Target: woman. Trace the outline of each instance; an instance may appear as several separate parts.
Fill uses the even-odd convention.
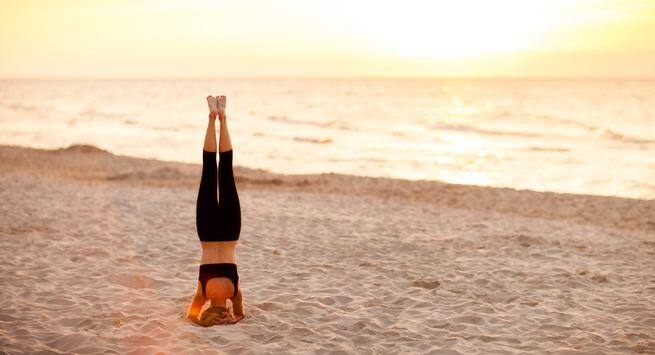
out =
[[[203,168],[197,201],[196,218],[197,231],[201,242],[202,254],[199,270],[199,278],[196,293],[188,311],[188,318],[195,323],[204,326],[210,326],[216,324],[233,324],[244,318],[243,299],[237,271],[235,250],[238,242],[241,223],[240,206],[232,169],[233,153],[225,116],[226,96],[207,96],[210,113],[203,148]],[[220,157],[217,175],[216,154],[217,148],[215,122],[218,116],[220,123],[220,134],[218,151]],[[202,313],[202,309],[207,300],[211,300],[211,307]],[[229,298],[232,305],[232,312],[228,309],[227,302]],[[217,197],[217,182],[219,196]]]

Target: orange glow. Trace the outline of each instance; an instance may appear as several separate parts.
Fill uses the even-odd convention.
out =
[[[592,0],[572,1],[559,0],[441,1],[305,1],[283,0],[273,2],[250,0],[238,2],[200,0],[188,1],[119,0],[115,1],[62,0],[58,1],[0,0],[0,77],[127,77],[274,76],[641,76],[655,76],[655,3],[647,1]]]

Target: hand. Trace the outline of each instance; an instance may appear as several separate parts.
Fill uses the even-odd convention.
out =
[[[209,319],[206,319],[202,320],[196,317],[188,317],[188,319],[194,323],[203,327],[209,327],[215,324],[213,320]]]
[[[208,327],[214,325],[221,325],[234,324],[238,322],[245,317],[241,315],[234,316],[228,309],[221,307],[210,307],[203,312],[199,317],[189,317],[190,320],[199,325],[204,327]]]
[[[242,320],[246,317],[243,315],[236,315],[230,318],[232,318],[232,323],[229,324],[235,324],[241,320]]]
[[[224,317],[211,317],[203,318],[199,319],[194,317],[188,317],[192,322],[203,327],[209,327],[215,325],[220,325],[235,324],[244,318],[243,316],[233,317],[228,315]]]

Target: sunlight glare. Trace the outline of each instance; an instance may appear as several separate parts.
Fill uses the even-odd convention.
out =
[[[379,3],[359,2],[348,7],[349,12],[355,13],[359,20],[350,22],[352,33],[362,36],[365,41],[376,43],[377,47],[384,51],[394,52],[398,55],[413,58],[457,58],[528,50],[535,47],[541,42],[549,29],[572,20],[566,10],[571,8],[570,2],[558,0],[545,0],[525,1],[517,0],[487,1],[465,0],[456,2],[444,1],[408,1],[396,6],[385,2]]]

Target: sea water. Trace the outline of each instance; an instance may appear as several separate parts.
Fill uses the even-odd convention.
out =
[[[508,187],[533,190],[645,198],[655,198],[655,80],[409,79],[230,79],[190,80],[0,80],[0,143],[42,148],[59,148],[74,144],[91,144],[116,154],[176,161],[199,163],[207,117],[206,95],[224,94],[228,96],[227,114],[237,165],[295,174],[336,172],[345,174],[413,179],[439,180],[453,183]]]

